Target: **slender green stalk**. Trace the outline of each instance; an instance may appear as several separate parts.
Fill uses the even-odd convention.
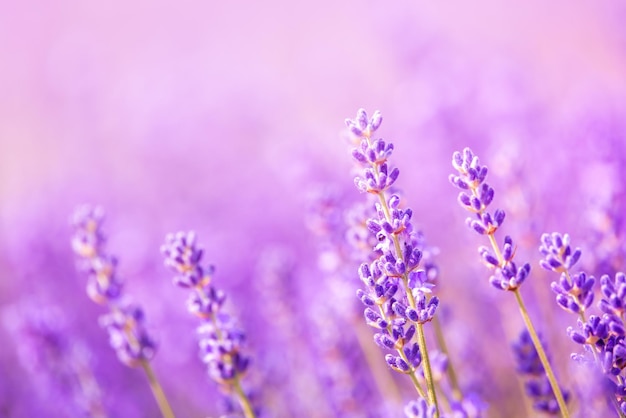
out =
[[[445,354],[448,359],[448,366],[446,370],[452,391],[452,395],[455,400],[459,401],[463,399],[462,392],[459,385],[457,375],[450,357],[446,342],[442,331],[441,324],[437,316],[435,316],[432,321],[436,340],[439,347],[441,351]]]
[[[435,418],[439,418],[439,409],[434,384],[434,380],[432,377],[432,371],[428,354],[427,349],[425,337],[423,328],[423,324],[419,323],[418,322],[417,327],[418,342],[422,355],[422,364],[424,369],[424,373],[428,389],[428,400],[430,404],[435,406]]]
[[[176,418],[171,408],[163,390],[152,368],[147,360],[143,359],[140,362],[140,363],[145,372],[149,382],[150,387],[156,400],[163,417],[166,418]]]
[[[257,418],[252,407],[249,399],[243,390],[239,381],[239,377],[236,377],[233,384],[233,387],[237,395],[245,417],[248,418]]]
[[[528,330],[536,350],[543,366],[560,409],[561,413],[564,418],[569,418],[569,413],[562,393],[541,342],[529,316],[521,295],[519,288],[518,288],[513,291],[520,309],[521,314]]]

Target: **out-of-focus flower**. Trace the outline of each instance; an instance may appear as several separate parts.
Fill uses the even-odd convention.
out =
[[[104,220],[104,210],[97,206],[82,205],[77,208],[72,217],[72,225],[74,229],[72,240],[72,247],[78,257],[78,266],[86,272],[88,278],[87,291],[88,295],[97,303],[105,305],[110,309],[110,313],[101,318],[101,325],[107,329],[109,333],[111,346],[115,349],[121,362],[131,367],[150,360],[156,352],[156,344],[146,331],[144,324],[144,313],[140,306],[131,302],[127,295],[123,295],[123,281],[117,277],[117,259],[106,253],[105,246],[105,236],[102,231],[102,224]]]
[[[25,301],[4,310],[2,319],[14,338],[22,367],[29,371],[31,386],[41,396],[43,401],[53,402],[61,408],[59,412],[69,416],[86,415],[96,418],[102,418],[107,416],[102,402],[101,391],[91,368],[91,354],[83,342],[71,335],[62,312],[58,308],[31,301]]]
[[[560,414],[560,409],[554,393],[546,376],[541,360],[538,355],[530,335],[527,330],[523,330],[518,339],[513,345],[513,351],[515,356],[518,372],[525,380],[525,387],[527,395],[531,398],[534,409],[552,415],[556,415]],[[563,391],[563,396],[567,402],[570,396],[567,391]],[[546,346],[544,341],[542,341],[542,346]]]
[[[192,290],[187,305],[189,312],[200,317],[203,321],[197,330],[199,336],[200,358],[206,365],[209,376],[228,392],[235,394],[239,400],[244,415],[248,418],[254,417],[257,413],[251,404],[248,393],[244,391],[241,381],[250,364],[250,358],[241,352],[245,339],[245,334],[236,324],[234,318],[221,309],[226,297],[224,293],[216,289],[212,283],[213,266],[204,269],[201,265],[202,259],[202,251],[197,245],[195,231],[167,235],[161,251],[165,258],[164,264],[175,272],[174,284]]]

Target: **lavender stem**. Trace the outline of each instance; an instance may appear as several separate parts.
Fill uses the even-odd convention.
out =
[[[521,314],[532,340],[538,355],[544,368],[552,389],[554,393],[562,415],[565,418],[569,418],[569,413],[562,393],[542,345],[532,322],[529,316],[521,295],[520,289],[518,288],[513,291],[520,309]]]
[[[240,383],[239,377],[236,377],[233,384],[234,389],[237,394],[243,411],[246,418],[256,418],[255,414],[250,401],[243,390]]]
[[[173,411],[157,378],[150,364],[147,360],[143,359],[140,362],[140,363],[147,376],[149,384],[155,399],[164,418],[175,418]]]
[[[463,399],[463,395],[458,382],[458,378],[455,370],[452,363],[444,336],[442,330],[441,323],[436,315],[433,319],[433,324],[435,336],[438,345],[441,351],[447,356],[448,360],[448,366],[446,369],[452,391],[452,394],[455,400],[459,401]]]
[[[439,417],[439,411],[436,393],[432,376],[432,372],[429,357],[427,351],[426,342],[423,328],[423,324],[418,324],[417,327],[418,345],[419,343],[420,350],[423,354],[422,357],[424,370],[424,374],[426,379],[428,390],[428,397],[430,404],[435,406],[435,413],[434,417],[437,418]],[[415,307],[414,301],[412,307]]]

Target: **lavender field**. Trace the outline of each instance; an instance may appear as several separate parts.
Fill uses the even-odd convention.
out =
[[[477,418],[553,416],[626,418],[626,270],[626,5],[619,1],[541,2],[322,1],[307,3],[272,0],[264,2],[135,1],[59,2],[4,2],[0,16],[0,405],[0,417],[196,418],[345,417]]]

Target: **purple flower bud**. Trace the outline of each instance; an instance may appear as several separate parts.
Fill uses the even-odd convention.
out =
[[[383,121],[382,115],[380,111],[375,111],[374,114],[370,120],[368,124],[368,126],[371,132],[375,132],[380,126],[382,123],[382,119]]]
[[[357,297],[361,300],[364,305],[369,306],[373,306],[375,305],[375,301],[370,295],[366,294],[363,290],[359,289],[357,291]]]
[[[361,151],[357,149],[353,149],[352,154],[353,158],[359,162],[364,163],[368,162],[366,157]]]
[[[374,335],[374,339],[377,345],[378,345],[383,348],[394,349],[395,345],[395,341],[388,336],[388,335],[380,333],[378,333]]]
[[[474,230],[476,232],[481,235],[486,235],[488,231],[487,232],[487,228],[480,220],[470,219],[472,218],[467,218],[466,222],[470,228]]]
[[[484,262],[488,265],[493,267],[497,267],[499,266],[499,262],[497,258],[493,255],[487,247],[483,246],[479,247],[479,253]]]
[[[87,293],[91,299],[98,303],[108,306],[110,311],[100,318],[100,324],[108,331],[110,344],[115,350],[120,361],[127,365],[132,366],[151,359],[156,351],[156,345],[147,332],[144,326],[144,317],[143,310],[123,295],[123,281],[117,277],[117,259],[106,253],[104,247],[105,239],[102,229],[102,222],[105,216],[102,208],[84,205],[76,209],[72,218],[72,223],[75,230],[72,240],[72,246],[77,256],[82,259],[84,270],[88,275]]]
[[[356,125],[357,125],[359,129],[364,130],[367,128],[368,124],[368,118],[367,113],[363,108],[359,108],[361,109],[358,109],[356,118],[354,121]]]

